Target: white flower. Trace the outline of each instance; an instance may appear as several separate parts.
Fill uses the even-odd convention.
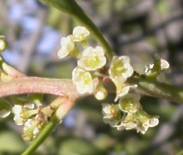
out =
[[[133,68],[130,63],[130,60],[128,56],[119,56],[121,57],[114,56],[112,60],[111,65],[109,69],[109,75],[113,82],[117,81],[118,82],[125,82],[127,79],[128,78],[132,76],[133,72]]]
[[[15,121],[17,125],[23,125],[24,121],[24,120],[21,115],[23,110],[23,106],[19,105],[14,105],[12,109],[12,113],[14,114],[14,121]]]
[[[61,39],[61,47],[57,53],[57,54],[60,59],[64,58],[70,54],[70,52],[74,50],[75,46],[75,44],[74,44],[72,36],[70,35],[71,36],[63,37]]]
[[[121,117],[120,112],[118,106],[117,106],[113,104],[103,104],[103,105],[102,109],[104,122],[110,124],[112,126],[114,126],[118,124],[120,119],[120,115]]]
[[[94,71],[101,68],[105,65],[107,60],[106,59],[105,55],[104,55],[105,53],[103,48],[99,46],[94,47],[96,48],[91,47],[87,47],[83,52],[81,58],[78,62],[78,66],[88,71]]]
[[[73,40],[76,42],[80,42],[85,40],[90,34],[90,33],[87,28],[86,28],[82,26],[78,26],[74,28],[73,33]]]
[[[23,105],[14,105],[12,109],[12,113],[14,114],[14,120],[17,125],[23,125],[28,118],[36,114],[37,114],[38,110],[39,109],[33,109],[35,108],[35,104],[27,104]]]
[[[144,111],[142,110],[140,110],[134,113],[129,113],[122,119],[120,124],[118,126],[118,124],[114,126],[115,128],[116,126],[117,130],[121,130],[125,129],[127,130],[136,129],[136,131],[141,133],[144,134],[146,133],[149,128],[149,127],[153,127],[157,125],[159,122],[158,117],[153,117],[148,114]]]
[[[140,100],[140,96],[136,94],[129,94],[125,96],[120,99],[119,103],[119,107],[123,112],[130,113],[134,113],[138,111],[141,107],[139,100]]]
[[[136,129],[138,124],[137,125],[137,121],[134,119],[134,115],[130,113],[129,113],[120,121],[122,122],[118,125],[113,126],[116,127],[117,130],[124,130],[122,129],[129,130]]]
[[[116,96],[115,101],[116,101],[120,98],[128,94],[131,88],[132,88],[132,89],[137,87],[137,85],[129,85],[125,83],[119,82],[121,81],[117,82],[119,81],[114,81],[114,83],[116,87]]]
[[[89,73],[91,72],[88,72],[78,67],[76,67],[72,72],[72,80],[75,85],[76,85],[76,90],[77,88],[78,93],[82,94],[89,93],[89,94],[93,93],[96,87],[95,80],[93,79],[91,74]]]
[[[164,59],[160,59],[160,64],[157,65],[160,65],[159,68],[156,68],[155,64],[149,64],[145,66],[145,72],[144,70],[145,75],[149,76],[152,75],[153,75],[153,73],[158,71],[158,74],[160,70],[161,71],[169,69],[170,65],[169,65],[168,61],[167,61]]]
[[[114,107],[116,106],[109,104],[103,104],[103,106],[102,110],[104,115],[104,120],[105,118],[109,119],[113,118],[113,114],[115,113],[115,108]]]
[[[145,66],[145,72],[144,70],[145,75],[150,75],[152,72],[152,70],[154,66],[154,64],[149,64]]]
[[[167,61],[164,59],[160,59],[160,62],[161,70],[165,70],[169,68],[170,66],[168,62],[169,61]]]
[[[158,125],[159,123],[159,121],[158,117],[152,117],[149,121],[149,127],[154,127]]]
[[[140,133],[145,134],[147,131],[149,127],[154,127],[158,125],[159,121],[158,117],[149,115],[149,114],[142,110],[138,111],[135,115],[135,116],[139,123],[137,124],[139,124],[137,128],[137,132],[142,132]]]
[[[40,130],[37,126],[36,121],[33,119],[29,119],[25,122],[23,130],[23,136],[24,140],[30,141],[37,137],[38,133],[39,135]]]

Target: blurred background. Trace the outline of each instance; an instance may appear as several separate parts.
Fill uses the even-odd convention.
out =
[[[121,55],[125,54],[130,56],[132,64],[138,72],[143,72],[145,64],[152,63],[155,54],[169,61],[172,69],[165,75],[160,76],[162,80],[173,83],[178,86],[183,86],[183,0],[77,0],[78,4],[85,10],[88,15],[106,36],[117,54]],[[143,107],[148,113],[160,116],[160,123],[158,127],[152,128],[144,135],[138,134],[134,131],[123,131],[119,132],[111,128],[102,121],[101,105],[92,98],[83,99],[77,105],[69,114],[64,121],[39,149],[35,155],[183,155],[183,105],[160,99],[152,98],[143,96],[142,101]],[[76,62],[70,59],[60,60],[57,59],[56,53],[60,46],[60,38],[72,32],[72,28],[78,24],[73,18],[56,10],[57,9],[47,7],[37,0],[0,0],[0,34],[6,36],[9,43],[9,48],[3,54],[4,59],[10,64],[28,75],[45,77],[64,78],[71,78],[71,73]],[[21,137],[21,129],[14,125],[11,117],[0,121],[0,155],[19,155],[25,148],[28,144],[23,141]],[[47,103],[52,99],[50,96],[43,96],[44,102]]]

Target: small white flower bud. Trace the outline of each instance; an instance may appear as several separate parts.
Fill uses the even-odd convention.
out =
[[[74,28],[73,31],[73,40],[76,42],[80,42],[86,40],[87,38],[90,34],[90,33],[87,28],[86,28],[82,26],[78,26]]]
[[[22,117],[21,118],[21,114],[23,110],[23,106],[19,105],[14,105],[12,109],[13,115],[14,113],[14,120],[17,125],[23,125],[24,121]]]
[[[57,53],[58,57],[61,59],[62,59],[66,57],[70,54],[70,52],[74,50],[75,46],[75,44],[74,44],[72,36],[68,36],[66,37],[62,37],[61,40],[61,47]]]
[[[103,100],[107,97],[108,93],[106,89],[103,85],[99,85],[96,90],[95,94],[95,98],[98,100]]]
[[[158,125],[159,123],[159,121],[158,117],[154,117],[150,119],[149,122],[149,127],[154,127]]]
[[[36,138],[40,131],[40,130],[37,126],[36,121],[33,119],[29,119],[25,122],[23,130],[23,136],[24,140],[29,141],[30,141]]]
[[[169,61],[164,60],[166,59],[162,59],[160,60],[161,70],[165,70],[169,68],[170,66],[168,62]]]

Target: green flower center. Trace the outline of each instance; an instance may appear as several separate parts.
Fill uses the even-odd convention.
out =
[[[90,74],[88,72],[84,72],[86,73],[82,73],[80,76],[81,81],[82,80],[85,85],[88,85],[92,83],[92,79]]]
[[[86,67],[87,66],[88,66],[92,68],[97,68],[100,64],[100,58],[98,56],[94,56],[90,58],[85,60]]]
[[[114,63],[112,68],[112,72],[114,76],[121,76],[126,70],[124,66],[124,64],[121,60],[119,60],[115,62]]]
[[[138,107],[138,103],[132,99],[128,98],[129,99],[124,99],[122,103],[121,104],[122,109],[126,111],[131,112],[136,111]]]

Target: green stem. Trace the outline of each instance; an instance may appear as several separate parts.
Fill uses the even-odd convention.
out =
[[[174,86],[170,84],[163,83],[158,81],[146,79],[144,78],[139,78],[137,81],[138,87],[147,94],[151,96],[167,99],[172,100],[170,101],[174,101],[178,103],[183,103],[183,88],[180,88],[176,86]]]
[[[59,123],[59,120],[55,118],[51,120],[44,128],[38,136],[32,143],[21,155],[33,155],[35,151],[43,142],[53,130]]]
[[[106,55],[110,61],[113,55],[114,54],[112,49],[108,42],[104,37],[100,31],[92,21],[86,14],[82,9],[75,1],[76,0],[41,0],[44,2],[50,6],[51,6],[55,7],[61,11],[63,11],[72,15],[73,16],[86,26],[93,34],[96,38],[101,44],[105,49],[106,51]]]

